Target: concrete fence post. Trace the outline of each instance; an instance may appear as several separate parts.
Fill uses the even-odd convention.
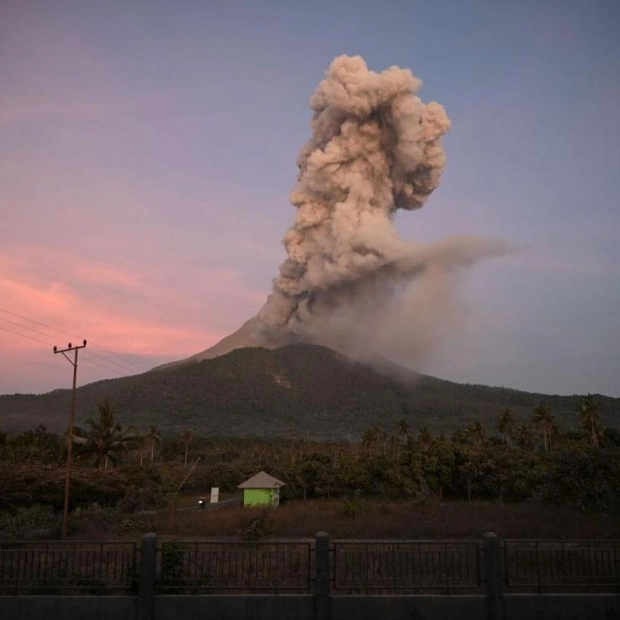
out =
[[[142,537],[138,601],[138,612],[137,616],[138,620],[154,620],[154,602],[156,579],[157,534],[153,533],[147,533]]]
[[[317,532],[315,540],[315,620],[330,620],[331,614],[330,589],[330,540],[328,534],[324,532]]]
[[[486,578],[486,585],[488,609],[488,620],[503,620],[504,615],[503,602],[503,588],[501,566],[500,540],[496,534],[492,532],[488,532],[483,535],[484,555]]]

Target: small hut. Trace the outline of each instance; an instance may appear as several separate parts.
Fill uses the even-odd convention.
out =
[[[259,506],[277,506],[279,503],[279,489],[286,484],[263,471],[262,471],[237,486],[239,489],[243,489],[243,505],[252,507]]]

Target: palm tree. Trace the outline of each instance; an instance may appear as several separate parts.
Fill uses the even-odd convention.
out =
[[[143,466],[144,454],[144,446],[146,442],[146,436],[141,434],[136,434],[133,439],[132,443],[134,448],[139,451],[139,464],[141,468]]]
[[[430,430],[424,425],[420,430],[418,434],[417,442],[423,452],[427,452],[430,448],[433,442],[434,437]]]
[[[382,429],[380,427],[378,430],[377,437],[377,441],[382,445],[383,449],[383,456],[386,457],[387,455],[388,449],[388,436],[386,432]]]
[[[531,424],[527,423],[521,423],[516,427],[515,436],[518,445],[522,448],[527,448],[531,447],[535,437],[535,432]]]
[[[600,406],[593,398],[592,394],[587,394],[583,400],[578,410],[578,412],[583,429],[589,434],[590,440],[590,444],[595,447],[599,446],[600,426],[600,418],[599,414]]]
[[[534,410],[533,422],[539,428],[542,434],[544,450],[546,451],[551,448],[551,440],[555,424],[554,417],[550,407],[544,404],[539,404]]]
[[[487,437],[487,433],[485,427],[480,421],[476,421],[468,426],[466,430],[472,441],[475,446],[479,447],[486,441]]]
[[[183,441],[185,446],[184,461],[184,465],[187,465],[188,459],[189,444],[193,440],[194,436],[194,431],[191,429],[187,429],[182,433],[181,437]]]
[[[115,462],[117,453],[122,450],[127,450],[135,441],[138,434],[137,429],[133,426],[123,429],[122,425],[115,420],[116,408],[106,400],[98,406],[98,419],[90,418],[86,421],[87,430],[77,427],[74,435],[85,440],[85,450],[93,452],[95,456],[95,465],[100,469],[107,469],[109,461]]]
[[[156,426],[150,425],[147,432],[146,437],[150,443],[150,461],[151,465],[154,462],[155,448],[156,443],[161,443],[161,437],[158,430]]]
[[[411,429],[406,419],[401,419],[398,423],[398,429],[403,446],[408,444],[411,438]]]
[[[368,456],[372,456],[373,452],[373,448],[378,442],[381,438],[382,432],[380,428],[376,426],[372,426],[367,429],[364,433],[362,437],[362,443],[365,447],[367,451]]]
[[[402,446],[401,442],[397,436],[389,436],[390,454],[390,458],[393,463],[400,457],[401,448]]]
[[[514,432],[515,422],[514,417],[509,409],[506,409],[498,418],[497,429],[503,437],[506,447],[510,446],[510,438]]]

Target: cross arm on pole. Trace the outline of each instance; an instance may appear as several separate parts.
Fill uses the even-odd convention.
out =
[[[72,345],[72,343],[68,343],[67,348],[63,349],[58,349],[57,346],[54,346],[53,349],[54,354],[61,353],[71,364],[75,366],[76,362],[71,359],[65,354],[70,351],[74,351],[78,349],[85,348],[87,344],[87,340],[84,339],[82,345]]]

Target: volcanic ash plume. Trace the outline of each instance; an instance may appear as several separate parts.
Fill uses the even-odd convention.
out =
[[[300,152],[298,181],[290,200],[298,208],[296,220],[283,241],[288,256],[273,283],[273,291],[255,321],[256,341],[273,346],[298,341],[320,343],[357,356],[373,351],[396,355],[402,360],[417,362],[435,343],[456,306],[454,272],[482,258],[503,253],[502,243],[474,238],[451,238],[435,244],[412,243],[401,240],[392,222],[396,209],[417,210],[439,184],[446,158],[440,140],[451,125],[442,105],[432,102],[425,105],[415,93],[422,84],[409,70],[392,67],[378,74],[368,69],[362,57],[336,57],[312,98],[312,137]]]

